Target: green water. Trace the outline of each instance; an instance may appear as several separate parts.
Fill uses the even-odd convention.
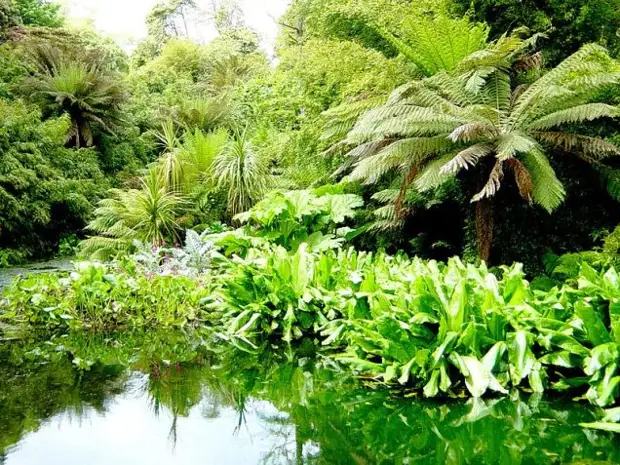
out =
[[[608,464],[620,464],[620,441],[615,434],[582,429],[578,423],[597,419],[595,410],[585,404],[521,394],[499,399],[427,401],[361,385],[311,346],[294,349],[269,346],[250,350],[224,349],[209,337],[179,334],[155,335],[57,338],[47,343],[20,342],[0,344],[0,464],[18,465],[259,464]]]

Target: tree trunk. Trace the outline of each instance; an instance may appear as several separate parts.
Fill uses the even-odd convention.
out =
[[[491,253],[493,238],[493,233],[494,221],[492,200],[486,198],[476,202],[475,208],[475,220],[476,242],[479,258],[487,263],[491,257]]]

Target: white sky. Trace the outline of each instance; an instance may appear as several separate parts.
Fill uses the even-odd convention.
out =
[[[145,18],[149,11],[159,0],[56,0],[63,4],[70,18],[78,20],[92,20],[96,29],[111,36],[124,46],[131,43],[136,43],[146,36]],[[239,0],[245,14],[246,23],[260,34],[265,50],[272,51],[274,42],[278,31],[274,18],[278,18],[285,12],[290,0]],[[199,31],[199,37],[208,38],[213,36],[213,32],[205,25],[205,31]],[[199,4],[205,4],[204,0],[198,0]]]

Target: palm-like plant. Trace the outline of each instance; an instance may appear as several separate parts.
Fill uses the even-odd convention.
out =
[[[115,189],[110,192],[110,198],[102,200],[95,212],[95,218],[86,228],[98,235],[87,239],[80,244],[81,254],[97,259],[106,259],[120,252],[128,252],[133,246],[134,240],[160,246],[167,240],[178,241],[181,233],[180,219],[185,202],[184,198],[169,191],[160,181],[160,177],[156,170],[152,169],[142,181],[142,189],[138,190],[134,189],[126,191]]]
[[[203,132],[196,129],[193,133],[186,133],[184,139],[183,144],[180,151],[182,160],[185,166],[186,183],[190,186],[197,186],[211,183],[214,181],[213,170],[213,165],[216,158],[224,149],[228,141],[228,133],[224,130],[220,130],[208,133]]]
[[[158,161],[158,171],[160,183],[172,191],[177,192],[181,190],[181,185],[183,181],[185,167],[182,161],[180,151],[180,141],[178,128],[172,120],[167,120],[162,124],[161,129],[152,131],[162,149],[162,153]]]
[[[238,134],[228,142],[222,151],[215,159],[213,165],[213,175],[215,180],[227,189],[227,207],[230,215],[234,217],[238,214],[248,210],[264,195],[270,183],[270,175],[268,169],[268,161],[266,157],[254,148],[247,131]]]
[[[411,185],[421,192],[438,187],[451,178],[475,167],[486,173],[471,201],[476,203],[476,227],[479,256],[483,259],[489,259],[492,237],[492,219],[489,200],[499,190],[506,172],[513,176],[522,197],[529,203],[536,203],[551,212],[561,204],[565,196],[565,190],[555,174],[546,155],[548,149],[558,149],[575,154],[595,165],[606,156],[620,153],[620,148],[601,139],[580,134],[575,124],[620,115],[618,108],[599,102],[601,91],[620,82],[620,69],[603,48],[596,45],[587,45],[531,84],[518,84],[519,71],[528,68],[538,68],[542,61],[539,54],[525,54],[526,50],[533,45],[534,39],[523,40],[513,36],[502,38],[485,50],[474,53],[462,60],[453,74],[444,71],[425,79],[410,83],[394,91],[387,103],[364,114],[349,133],[345,142],[356,147],[349,152],[350,179],[373,183],[389,172],[397,172],[401,177],[400,194],[395,196],[395,215],[402,211],[403,200]]]
[[[39,104],[47,115],[68,115],[71,122],[71,128],[68,137],[69,142],[77,147],[93,145],[97,133],[105,132],[113,134],[122,120],[121,107],[126,100],[126,95],[119,81],[95,64],[90,64],[79,62],[62,62],[56,63],[52,62],[39,66],[39,72],[27,80],[24,86],[30,97]]]
[[[154,136],[158,139],[163,150],[158,162],[157,168],[161,184],[165,186],[172,192],[178,192],[189,193],[205,185],[213,184],[214,179],[213,172],[213,163],[217,156],[225,148],[228,141],[228,135],[226,131],[222,130],[206,133],[197,129],[193,132],[188,132],[180,139],[178,130],[173,121],[166,121],[160,131],[153,131]]]

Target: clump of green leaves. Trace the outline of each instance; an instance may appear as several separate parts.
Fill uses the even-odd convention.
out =
[[[46,329],[85,329],[94,331],[113,330],[117,328],[184,327],[198,324],[206,318],[204,302],[210,294],[208,283],[201,279],[192,279],[180,276],[168,277],[137,272],[134,264],[128,262],[126,267],[118,269],[107,265],[85,262],[77,264],[74,271],[69,274],[40,274],[18,279],[8,288],[0,305],[0,320],[14,324],[23,324]]]

